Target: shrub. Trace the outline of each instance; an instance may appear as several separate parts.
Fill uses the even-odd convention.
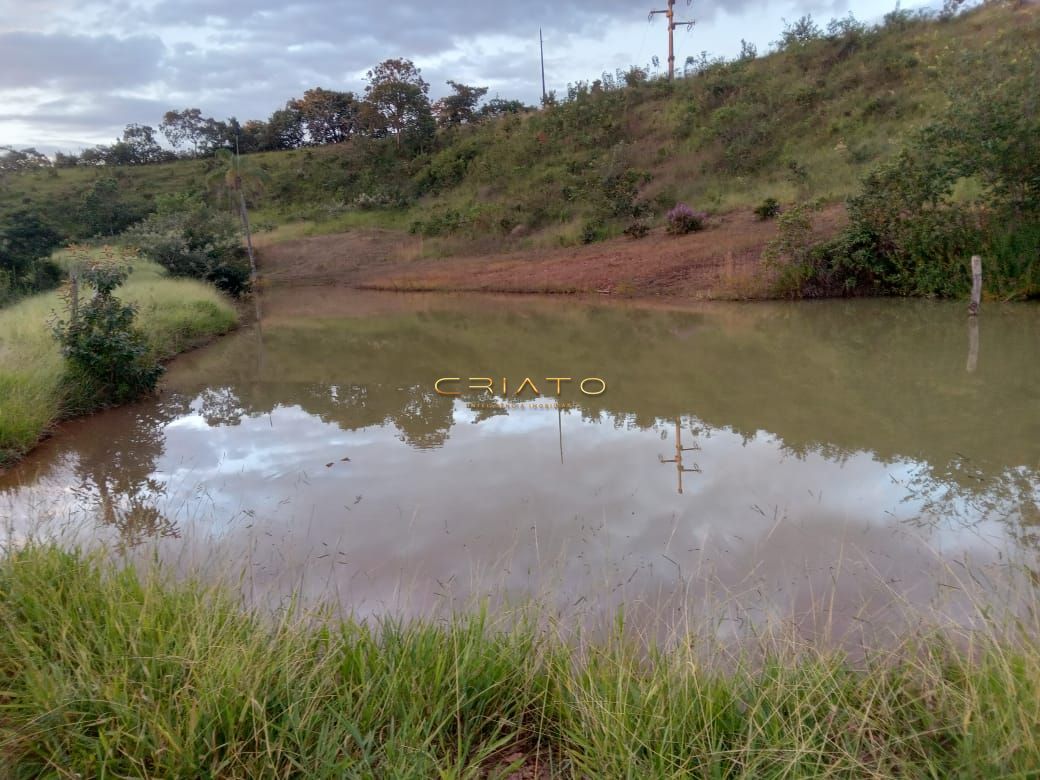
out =
[[[51,252],[59,244],[60,236],[35,213],[23,210],[10,214],[0,225],[0,304],[21,294],[52,288],[57,284],[61,277],[61,271],[50,258]]]
[[[623,230],[625,235],[627,235],[634,239],[640,239],[646,237],[650,231],[650,227],[645,220],[636,220]]]
[[[774,198],[770,197],[761,202],[754,210],[754,213],[760,221],[766,221],[774,219],[780,215],[781,211],[779,202]]]
[[[799,203],[790,208],[780,216],[777,236],[766,247],[763,253],[763,262],[777,274],[774,289],[777,294],[788,297],[797,297],[807,293],[808,283],[814,278],[816,271],[815,261],[816,253],[813,238],[813,215],[820,207],[814,203]]]
[[[409,229],[412,234],[421,235],[431,237],[456,234],[460,232],[468,225],[469,221],[463,213],[456,209],[437,209],[430,212],[426,219],[417,219],[412,222]]]
[[[605,239],[608,231],[605,222],[599,218],[594,218],[585,222],[582,228],[580,239],[583,244],[590,244]]]
[[[679,203],[666,214],[667,224],[667,232],[672,235],[683,235],[702,230],[706,227],[707,214],[703,212],[696,212],[684,203]]]
[[[823,32],[810,15],[804,15],[792,24],[785,20],[785,26],[780,41],[775,42],[778,50],[783,51],[803,46],[823,37]]]
[[[730,174],[753,174],[774,158],[778,112],[771,107],[772,99],[768,94],[752,91],[742,93],[739,99],[728,102],[711,114],[708,124],[710,132],[721,145],[721,155],[717,164],[720,171]]]
[[[129,267],[106,263],[95,263],[80,272],[79,278],[83,285],[93,290],[93,296],[80,304],[70,297],[69,320],[55,322],[54,334],[72,370],[71,381],[88,380],[95,388],[96,396],[104,403],[123,403],[153,390],[163,369],[149,354],[145,338],[134,326],[136,308],[114,297],[114,290],[124,283],[129,273]]]
[[[245,292],[249,287],[250,269],[247,253],[240,240],[237,225],[231,216],[217,213],[198,201],[185,197],[172,197],[163,199],[157,212],[125,233],[126,241],[140,250],[142,254],[167,269],[172,275],[198,278],[210,282],[223,291],[238,296]]]

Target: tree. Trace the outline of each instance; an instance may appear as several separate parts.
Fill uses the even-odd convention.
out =
[[[389,132],[387,120],[375,105],[365,99],[359,105],[359,134],[364,137],[374,139],[385,138]]]
[[[245,194],[247,189],[255,192],[262,189],[266,176],[259,168],[226,149],[218,149],[215,156],[219,165],[210,176],[211,182],[220,182],[232,198],[237,201],[236,205],[246,240],[251,273],[251,281],[255,281],[257,272],[254,249],[251,238],[251,231]]]
[[[203,117],[200,108],[187,108],[180,111],[171,110],[166,112],[160,125],[160,129],[173,147],[179,149],[184,143],[190,143],[192,147],[192,157],[198,157],[200,149],[205,152],[207,148],[212,148],[217,145],[221,136],[220,123],[211,118]]]
[[[170,158],[170,154],[161,148],[155,138],[155,131],[151,126],[134,124],[128,124],[123,133],[122,138],[104,152],[105,163],[116,165],[146,165],[165,161]]]
[[[519,114],[529,109],[522,101],[516,100],[507,100],[497,97],[488,101],[485,105],[481,107],[480,114],[484,117],[499,117],[508,114]]]
[[[69,321],[55,323],[54,334],[73,370],[92,383],[94,391],[103,402],[123,403],[153,390],[163,369],[150,353],[146,338],[135,326],[136,306],[122,302],[112,294],[128,277],[130,268],[111,264],[93,263],[81,271],[80,278],[95,291],[80,308],[70,303]]]
[[[237,119],[232,117],[228,122],[221,121],[210,118],[206,118],[203,124],[200,141],[200,152],[204,155],[209,155],[221,148],[234,149],[239,128]]]
[[[106,164],[108,153],[108,148],[104,146],[97,146],[83,149],[78,158],[78,164],[84,166],[101,166]]]
[[[480,115],[477,110],[478,105],[488,91],[488,87],[474,87],[448,80],[447,84],[452,88],[453,93],[435,102],[433,110],[439,124],[443,127],[472,123],[479,120]]]
[[[407,136],[416,137],[420,145],[429,133],[432,122],[432,113],[428,97],[429,85],[421,76],[421,71],[408,59],[387,59],[367,73],[369,83],[366,89],[366,98],[385,120],[388,129],[395,137],[399,149]]]
[[[42,289],[54,285],[60,276],[60,269],[48,259],[60,241],[60,236],[34,212],[22,210],[11,214],[0,225],[0,300],[9,289],[15,292]]]
[[[32,148],[19,150],[9,146],[0,146],[0,174],[37,169],[51,166],[51,161],[43,154]]]
[[[265,150],[279,150],[294,149],[302,146],[305,136],[305,129],[302,116],[299,110],[293,106],[293,102],[289,101],[284,109],[276,110],[266,124],[266,131],[262,146]]]
[[[811,15],[804,15],[792,24],[784,20],[785,26],[781,36],[781,40],[777,42],[778,49],[782,51],[802,46],[823,36],[823,32],[815,22]]]
[[[332,144],[341,142],[358,132],[360,108],[354,94],[350,92],[340,92],[318,88],[306,90],[302,98],[289,101],[291,109],[297,112],[306,130],[309,141],[313,144]]]
[[[90,235],[102,235],[111,236],[119,233],[135,221],[137,215],[130,212],[121,196],[119,181],[110,175],[95,181],[92,187],[85,195],[80,210],[80,216],[85,222]]]
[[[53,164],[55,168],[68,168],[75,167],[79,161],[78,155],[56,151]]]
[[[238,151],[243,154],[271,150],[266,144],[269,134],[269,128],[266,122],[259,120],[248,120],[241,126],[238,138]]]
[[[173,276],[198,278],[208,281],[223,291],[238,296],[248,289],[251,272],[246,250],[243,246],[241,232],[230,215],[211,209],[200,197],[183,194],[156,197],[155,212],[125,232],[125,241],[139,250],[141,254],[162,266]]]

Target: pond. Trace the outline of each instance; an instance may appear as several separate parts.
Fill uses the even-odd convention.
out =
[[[847,624],[906,603],[929,603],[958,587],[950,580],[967,562],[990,574],[1015,561],[1035,566],[1040,507],[1040,307],[988,306],[972,335],[963,303],[880,301],[673,306],[575,300],[379,294],[328,288],[278,290],[265,297],[263,326],[251,326],[172,363],[157,398],[69,423],[0,480],[0,509],[14,538],[53,532],[132,555],[157,555],[180,566],[244,573],[242,585],[250,599],[278,602],[292,593],[334,601],[354,614],[414,614],[492,594],[601,615],[639,603],[655,621],[687,606],[749,595],[784,614],[813,614],[827,601],[827,619]],[[495,395],[467,388],[472,380],[494,379]]]

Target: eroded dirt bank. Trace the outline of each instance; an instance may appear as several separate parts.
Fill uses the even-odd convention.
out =
[[[659,229],[644,239],[621,238],[587,246],[474,255],[470,254],[438,259],[422,258],[420,239],[402,232],[383,230],[362,230],[272,244],[260,250],[262,270],[268,285],[340,284],[365,289],[412,291],[472,291],[525,293],[601,293],[632,297],[680,296],[690,298],[759,298],[768,296],[769,278],[760,261],[765,245],[776,235],[776,222],[759,222],[751,213],[737,212],[713,219],[710,229],[683,237],[671,237]],[[843,206],[830,206],[818,216],[817,224],[820,234],[833,233],[845,219]]]

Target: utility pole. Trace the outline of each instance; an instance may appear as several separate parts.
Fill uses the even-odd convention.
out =
[[[547,98],[545,74],[544,45],[542,30],[540,27],[539,32],[541,63],[542,98],[543,107]]]
[[[670,81],[674,79],[675,67],[674,38],[674,32],[678,26],[686,26],[688,31],[692,29],[695,23],[694,21],[676,21],[675,18],[674,8],[676,0],[667,0],[668,4],[667,10],[652,10],[649,14],[648,21],[652,21],[654,16],[660,14],[665,15],[667,20],[669,41],[668,46],[668,77]],[[688,6],[692,0],[687,0]]]
[[[683,452],[696,451],[701,449],[699,445],[695,442],[693,447],[683,447],[681,435],[681,422],[680,418],[675,418],[675,459],[666,460],[660,455],[658,456],[660,464],[671,463],[676,464],[678,480],[678,494],[684,494],[683,479],[683,473],[702,473],[698,464],[694,463],[692,468],[684,467]]]

